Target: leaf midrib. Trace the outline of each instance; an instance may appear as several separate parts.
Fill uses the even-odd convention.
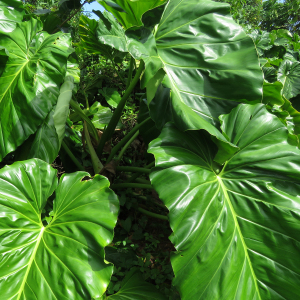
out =
[[[7,88],[2,95],[2,98],[0,99],[0,103],[2,102],[10,88],[15,81],[18,77],[19,75],[23,70],[29,62],[29,60],[26,60],[26,61],[23,65],[15,75],[14,79],[11,81]]]
[[[239,234],[244,250],[245,256],[248,261],[251,272],[254,282],[256,290],[257,293],[260,300],[262,300],[259,290],[257,282],[258,280],[253,269],[252,265],[248,252],[248,248],[244,240],[239,224],[237,220],[237,215],[234,209],[227,192],[227,189],[224,184],[221,177],[219,176],[217,176],[217,180],[218,180],[223,191],[225,199],[228,204],[230,210],[232,214],[234,222],[235,222],[235,227],[237,230]]]
[[[23,279],[22,283],[18,292],[18,298],[15,300],[19,300],[21,296],[23,291],[24,291],[24,287],[27,280],[27,278],[29,274],[31,267],[32,264],[35,259],[36,254],[41,240],[45,229],[44,225],[43,227],[42,225],[41,230],[37,239],[36,245],[30,258],[28,263],[26,272]]]

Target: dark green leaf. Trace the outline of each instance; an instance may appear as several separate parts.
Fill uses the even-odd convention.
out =
[[[143,280],[142,275],[139,271],[132,269],[125,277],[121,284],[121,288],[118,293],[112,295],[107,298],[109,300],[128,300],[126,299],[135,300],[164,300],[168,299],[158,291],[155,286]]]

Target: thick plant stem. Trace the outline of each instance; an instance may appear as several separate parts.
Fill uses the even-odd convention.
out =
[[[120,152],[116,160],[117,160],[118,163],[121,159],[123,155],[127,149],[136,138],[139,134],[139,131],[137,131],[125,145]]]
[[[149,189],[153,189],[151,185],[149,184],[132,183],[118,183],[120,184],[115,184],[111,185],[111,189],[115,189],[128,188],[136,188]]]
[[[125,182],[127,183],[136,181],[137,179],[140,175],[141,174],[137,173],[127,179]],[[155,162],[152,162],[146,166],[145,167],[146,169],[150,169],[155,166]],[[151,170],[150,171],[151,173]]]
[[[136,178],[135,180],[136,182],[146,184],[151,185],[151,182],[148,180],[141,178]]]
[[[81,109],[77,103],[72,99],[71,98],[70,105],[75,112],[86,122],[94,139],[98,142],[99,142],[99,137],[96,129],[91,121],[85,114]]]
[[[126,88],[127,90],[131,82],[133,70],[134,64],[134,59],[132,56],[130,60],[130,65],[129,69],[128,78],[126,86]]]
[[[154,213],[148,211],[144,209],[139,207],[140,208],[137,208],[138,211],[148,216],[159,219],[168,221],[168,217],[163,215],[161,215]]]
[[[137,167],[125,166],[117,166],[116,169],[117,171],[126,172],[130,172],[145,173],[147,174],[151,172],[151,170],[144,168]]]
[[[144,201],[149,201],[149,199],[145,196],[140,195],[134,192],[129,193],[133,196],[135,196],[135,197]],[[158,203],[153,199],[151,199],[151,203],[153,203],[153,204],[158,206],[164,209],[168,209],[167,208],[165,205]]]
[[[128,141],[136,132],[140,127],[150,120],[152,119],[149,117],[139,124],[134,127],[119,143],[115,146],[113,148],[111,151],[111,153],[108,158],[107,160],[107,164],[108,163],[112,160],[115,155]]]
[[[63,148],[66,152],[77,167],[80,171],[85,171],[84,167],[82,166],[73,154],[64,141],[62,141],[62,146]]]
[[[134,181],[134,182],[146,184],[151,185],[151,182],[149,180],[142,178],[136,178]],[[130,177],[126,175],[125,175],[126,178]],[[124,183],[127,183],[127,181],[124,181]]]
[[[98,157],[93,146],[90,138],[89,131],[88,132],[86,121],[84,121],[84,134],[87,144],[91,156],[92,162],[92,163],[94,171],[95,174],[99,174],[103,167],[103,166]]]
[[[155,161],[152,162],[146,166],[145,167],[145,168],[150,169],[155,166]]]
[[[112,136],[118,123],[120,119],[127,100],[137,83],[143,70],[144,70],[144,63],[142,60],[138,69],[135,76],[127,90],[125,92],[122,98],[113,114],[113,115],[109,123],[100,140],[100,142],[96,151],[99,157],[101,157],[105,144]]]

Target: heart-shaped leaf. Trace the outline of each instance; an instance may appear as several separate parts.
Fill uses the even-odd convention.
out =
[[[113,229],[117,221],[118,205],[118,198],[109,188],[109,182],[106,178],[99,175],[95,176],[93,180],[83,180],[89,173],[79,172],[63,176],[58,184],[55,170],[49,164],[37,159],[22,162],[18,162],[0,170],[0,205],[1,209],[0,218],[0,281],[1,299],[19,300],[24,299],[45,299],[49,300],[64,299],[84,300],[101,297],[106,289],[113,271],[112,265],[104,262],[104,247],[111,242],[113,235]],[[41,220],[41,215],[48,199],[54,192],[53,209],[53,219],[45,228]]]

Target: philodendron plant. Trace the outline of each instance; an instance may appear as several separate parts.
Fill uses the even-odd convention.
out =
[[[0,0],[0,163],[9,154],[15,162],[0,169],[0,300],[111,299],[167,299],[142,279],[138,271],[132,270],[123,281],[120,291],[107,297],[105,293],[113,271],[113,265],[105,260],[105,247],[111,243],[119,209],[118,196],[111,190],[121,187],[152,188],[150,184],[138,184],[134,174],[127,182],[112,185],[102,174],[111,169],[115,172],[124,152],[145,126],[151,135],[148,152],[155,156],[155,165],[150,174],[151,184],[169,210],[168,218],[173,232],[170,239],[176,249],[171,260],[175,276],[173,284],[178,290],[182,299],[293,300],[300,298],[300,243],[298,239],[300,227],[300,153],[296,128],[300,115],[288,98],[297,96],[299,83],[285,73],[289,66],[278,68],[279,82],[265,82],[254,41],[231,19],[229,5],[205,0],[137,0],[98,0],[110,13],[97,11],[99,22],[81,15],[77,51],[103,55],[113,62],[127,55],[131,57],[126,87],[113,112],[97,103],[82,110],[73,94],[78,88],[78,69],[74,60],[70,34],[59,32],[52,34],[45,31],[43,18],[25,13],[20,0]],[[119,125],[124,106],[139,81],[144,92],[140,122],[112,149],[110,155],[103,160],[103,151]],[[82,136],[94,170],[87,173],[69,143],[82,143],[71,123],[79,121],[84,132]],[[56,172],[50,165],[60,151],[61,146],[79,172],[63,175],[58,181]],[[133,172],[150,173],[149,168],[124,167]],[[95,123],[106,129],[100,139]],[[110,114],[104,123],[100,113],[103,109]],[[166,216],[155,216],[165,220]]]
[[[0,299],[84,299],[101,297],[106,289],[113,271],[113,266],[104,261],[104,247],[111,242],[113,235],[113,229],[116,224],[119,204],[117,197],[109,188],[109,180],[99,175],[95,176],[93,180],[85,179],[89,174],[84,172],[79,172],[61,177],[59,185],[55,170],[47,163],[37,159],[31,159],[3,168],[0,172],[0,182],[1,186],[0,201],[1,213],[0,222],[1,252]],[[53,196],[53,210],[48,225],[44,226],[41,218],[48,199]]]
[[[229,158],[222,167],[216,166],[213,160],[218,150],[207,134],[197,131],[181,132],[171,123],[163,129],[160,136],[150,144],[149,151],[155,155],[156,167],[150,175],[152,184],[170,211],[169,218],[174,234],[170,237],[177,250],[172,261],[175,274],[174,284],[178,286],[184,299],[296,299],[300,294],[298,269],[299,263],[299,215],[300,202],[298,196],[300,192],[300,152],[293,140],[289,140],[287,127],[275,116],[270,114],[262,104],[252,105],[241,104],[229,114],[220,116],[221,130],[230,142],[240,149]]]

